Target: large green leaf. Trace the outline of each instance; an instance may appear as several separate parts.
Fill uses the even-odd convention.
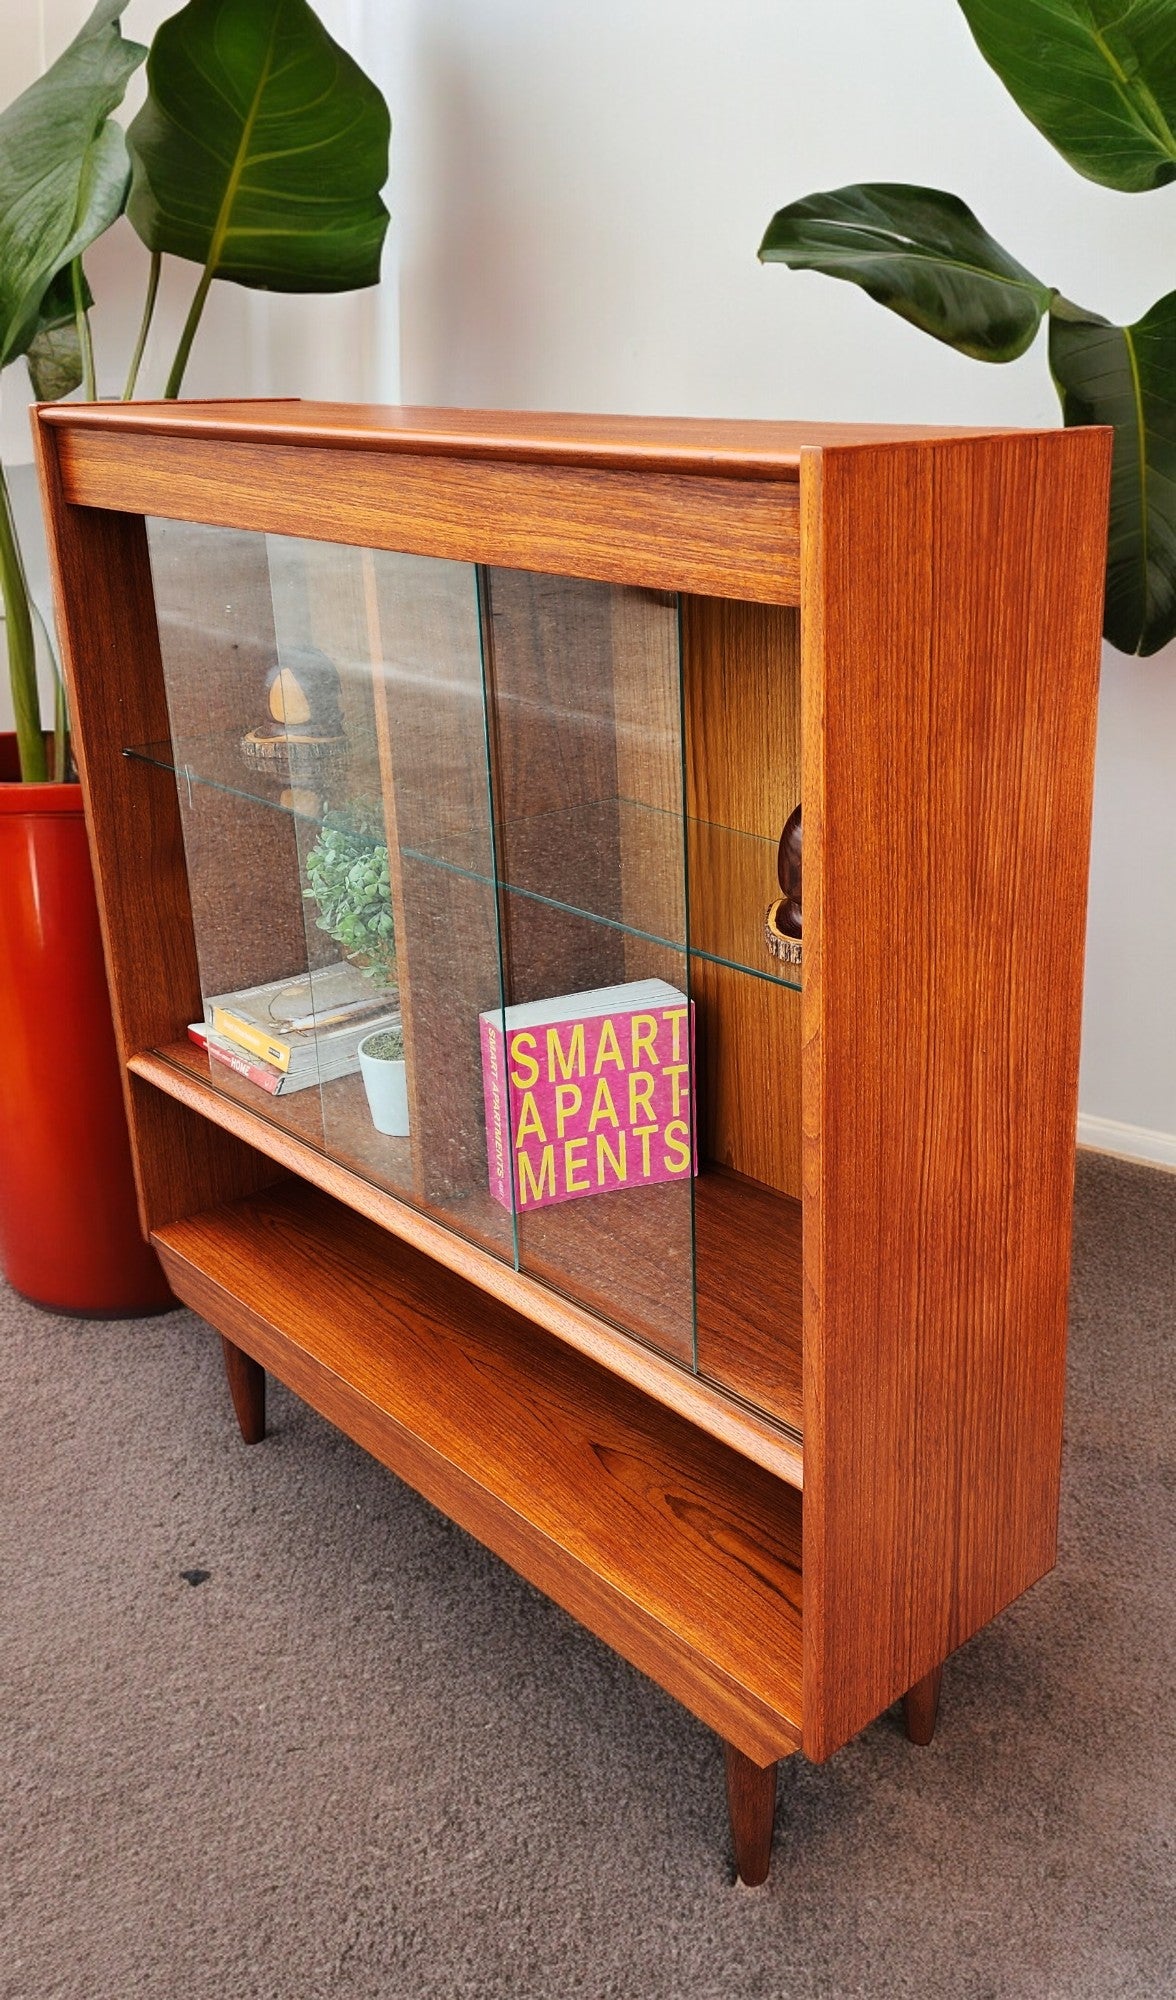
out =
[[[305,0],[193,0],[157,30],[148,64],[149,97],[127,133],[134,167],[128,215],[147,248],[199,262],[206,273],[252,287],[294,292],[346,290],[376,284],[388,214],[378,195],[387,174],[389,119],[380,91],[329,35]]]
[[[147,50],[123,39],[117,25],[126,0],[100,0],[78,35],[56,62],[0,115],[0,368],[24,352],[38,332],[41,303],[53,279],[119,216],[125,196],[129,168],[122,134],[108,114],[120,103],[130,76]]]
[[[1050,361],[1067,425],[1112,424],[1115,431],[1112,477],[1104,631],[1113,644],[1124,652],[1152,654],[1176,635],[1176,294],[1163,297],[1135,325],[1117,326],[1058,301],[1050,317]]]
[[[25,357],[34,394],[38,401],[56,401],[69,394],[82,383],[84,371],[81,337],[78,328],[71,270],[68,266],[52,282],[41,303],[37,330],[27,347]],[[93,304],[92,293],[82,275],[82,304],[86,310]]]
[[[958,0],[979,48],[1028,118],[1080,173],[1106,186],[1126,191],[1150,190],[1176,178],[1176,7],[1171,0]]]
[[[1000,247],[961,200],[944,191],[877,182],[812,195],[778,211],[769,226],[758,253],[762,261],[780,261],[795,269],[809,269],[859,284],[877,301],[964,354],[988,361],[1009,361],[1024,352],[1034,339],[1053,292]]]
[[[83,382],[84,366],[81,337],[76,321],[72,319],[55,327],[41,329],[27,349],[26,360],[33,393],[38,402],[57,401],[67,396]]]

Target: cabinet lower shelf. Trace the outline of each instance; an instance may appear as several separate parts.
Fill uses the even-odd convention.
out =
[[[176,1293],[225,1335],[746,1754],[764,1764],[800,1743],[802,1650],[801,1497],[796,1490],[459,1277],[321,1191],[300,1182],[284,1182],[260,1195],[209,1209],[156,1230],[153,1237]]]

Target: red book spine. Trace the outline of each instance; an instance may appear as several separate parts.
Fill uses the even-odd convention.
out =
[[[513,1207],[509,1168],[510,1144],[503,1058],[501,1024],[483,1014],[481,1025],[484,1094],[486,1121],[489,1189],[493,1198],[509,1210]]]
[[[193,1024],[188,1027],[189,1038],[206,1052],[212,1060],[217,1061],[271,1095],[280,1093],[283,1081],[282,1073],[243,1054],[237,1054],[209,1040],[201,1024]]]

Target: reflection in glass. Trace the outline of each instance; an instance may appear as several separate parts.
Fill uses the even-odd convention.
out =
[[[706,746],[685,741],[680,605],[673,595],[338,545],[151,520],[148,527],[172,740],[130,752],[176,770],[191,889],[210,1080],[250,1109],[602,1318],[752,1400],[771,1395],[780,1325],[760,1282],[764,1267],[796,1263],[799,1171],[799,972],[764,950],[763,913],[775,879],[776,838],[688,816]],[[741,1049],[776,1049],[784,1095],[769,1107]]]

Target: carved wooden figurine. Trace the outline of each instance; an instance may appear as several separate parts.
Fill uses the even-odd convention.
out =
[[[780,960],[799,965],[801,961],[802,907],[802,813],[799,804],[785,823],[778,846],[777,872],[781,895],[769,908],[766,918],[765,937],[769,951]]]
[[[347,763],[347,739],[344,735],[339,676],[333,662],[320,649],[308,646],[296,649],[272,667],[266,678],[267,720],[242,738],[241,749],[246,763],[258,773],[284,785],[299,788],[280,802],[297,810],[328,791]]]

